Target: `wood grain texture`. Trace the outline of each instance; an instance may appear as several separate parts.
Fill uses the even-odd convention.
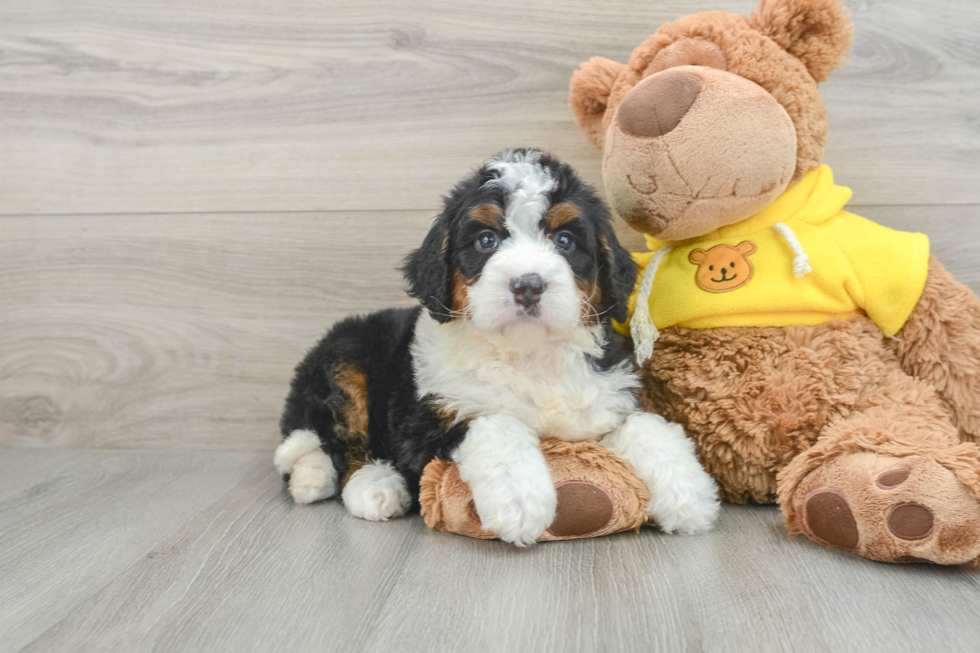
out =
[[[226,0],[204,3],[191,1],[38,0],[0,3],[0,214],[33,214],[430,209],[460,174],[506,146],[548,148],[582,170],[586,178],[600,187],[599,154],[583,138],[566,103],[570,72],[593,55],[626,61],[631,50],[662,23],[707,8],[750,13],[755,0],[675,0],[664,2],[565,0],[483,2],[446,0]],[[826,159],[865,204],[959,204],[980,202],[980,137],[976,99],[980,93],[979,4],[973,0],[855,0],[851,5],[858,32],[849,65],[823,87],[833,130]]]
[[[393,305],[410,305],[397,266],[410,248],[416,246],[431,220],[431,214],[404,212],[353,214],[283,214],[0,218],[0,387],[0,442],[7,445],[118,448],[158,448],[183,447],[237,450],[270,450],[278,440],[278,418],[294,366],[332,322],[346,315]]]
[[[425,212],[340,212],[320,214],[10,217],[0,219],[0,385],[0,443],[10,446],[168,449],[271,450],[278,438],[277,420],[294,365],[330,324],[346,315],[396,305],[411,305],[396,267],[407,252],[419,243],[432,218]],[[933,250],[961,280],[980,291],[980,273],[974,264],[980,234],[979,207],[871,207],[854,209],[890,227],[925,231],[933,238]]]
[[[785,535],[777,509],[765,507],[726,507],[716,532],[698,537],[668,536],[655,531],[541,545],[528,550],[429,531],[417,515],[382,524],[356,520],[337,502],[295,507],[275,476],[268,456],[260,454],[43,451],[0,451],[0,475],[19,474],[0,499],[0,600],[0,651],[128,650],[450,651],[532,650],[545,652],[718,650],[731,651],[972,651],[980,634],[980,572],[971,569],[877,564]]]
[[[0,472],[4,489],[0,496],[0,603],[0,650],[18,650],[67,615],[83,599],[95,593],[139,560],[157,557],[156,545],[178,533],[189,517],[215,506],[221,511],[229,496],[241,506],[259,499],[254,487],[268,483],[268,457],[251,454],[130,454],[59,451],[13,451],[0,449]]]
[[[349,314],[411,304],[396,266],[421,240],[433,216],[426,212],[336,212],[290,214],[14,217],[0,218],[0,417],[0,445],[32,447],[248,450],[271,450],[278,440],[278,419],[294,366],[331,323]],[[975,264],[980,233],[980,206],[859,207],[858,212],[894,228],[925,231],[933,238],[933,251],[958,278],[980,291],[980,273]]]

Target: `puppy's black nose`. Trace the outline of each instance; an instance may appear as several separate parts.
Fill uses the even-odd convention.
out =
[[[539,303],[540,298],[546,287],[546,284],[540,275],[535,273],[529,273],[511,280],[510,287],[518,304],[526,308],[529,308]]]

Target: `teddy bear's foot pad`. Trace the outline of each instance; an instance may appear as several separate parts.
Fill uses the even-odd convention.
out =
[[[806,500],[804,515],[804,520],[811,534],[818,539],[843,550],[853,550],[857,548],[859,540],[859,533],[856,521],[850,508],[840,492],[832,489],[819,489],[810,494]]]
[[[902,563],[929,562],[940,564],[958,564],[973,561],[980,555],[980,502],[949,470],[924,456],[894,457],[862,452],[833,459],[807,477],[797,491],[799,523],[803,533],[818,543],[881,561]]]

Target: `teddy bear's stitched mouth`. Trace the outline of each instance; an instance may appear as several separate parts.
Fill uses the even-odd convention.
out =
[[[728,277],[725,275],[725,271],[723,269],[723,278],[719,280],[712,278],[710,280],[716,283],[721,283],[729,281],[736,279],[738,275],[737,274],[732,276],[733,277]]]
[[[643,195],[652,195],[658,190],[658,186],[654,177],[652,176],[648,176],[647,185],[653,187],[648,189],[641,189],[633,180],[631,175],[627,174],[626,176],[627,182],[634,190]]]

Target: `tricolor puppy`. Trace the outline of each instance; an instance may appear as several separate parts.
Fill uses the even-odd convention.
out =
[[[626,320],[626,300],[637,278],[633,261],[616,240],[605,205],[571,168],[538,151],[511,150],[494,157],[453,189],[420,248],[409,256],[404,267],[410,294],[423,305],[412,309],[391,309],[339,322],[298,366],[280,425],[284,439],[274,458],[296,503],[308,503],[339,494],[354,516],[385,521],[418,506],[419,479],[425,465],[435,457],[454,460],[471,490],[482,526],[519,546],[532,544],[556,518],[556,492],[538,444],[541,437],[555,436],[570,440],[595,439],[630,463],[651,491],[650,515],[663,530],[693,533],[709,530],[718,513],[715,484],[700,465],[682,427],[638,410],[635,391],[639,384],[631,359],[610,325],[611,318]]]

